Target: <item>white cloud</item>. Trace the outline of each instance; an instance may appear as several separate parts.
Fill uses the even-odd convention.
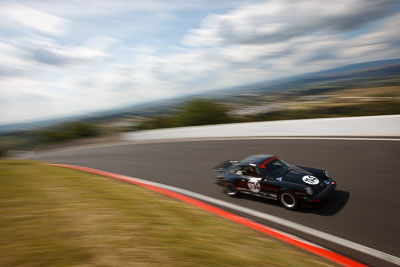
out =
[[[110,58],[112,53],[112,48],[120,42],[117,39],[103,36],[96,37],[88,40],[80,45],[62,45],[52,39],[44,38],[40,36],[33,35],[28,37],[19,38],[12,40],[0,40],[0,77],[23,76],[37,76],[37,79],[41,79],[42,75],[39,73],[50,73],[57,70],[61,67],[66,71],[74,67],[80,68],[84,68],[94,64],[98,64],[105,60]]]
[[[193,0],[189,1],[185,0],[148,0],[144,1],[136,0],[129,1],[123,0],[87,0],[83,1],[79,0],[74,0],[62,1],[54,0],[50,2],[41,0],[18,0],[18,2],[25,6],[40,10],[52,14],[63,17],[69,17],[74,18],[81,17],[90,18],[102,16],[114,16],[126,12],[133,14],[138,13],[150,13],[158,16],[159,17],[163,15],[169,17],[173,11],[182,10],[208,10],[211,6],[214,8],[222,8],[231,7],[237,4],[241,0],[221,0],[217,1],[211,0]],[[15,2],[15,0],[1,0],[5,3],[11,4]]]
[[[87,42],[78,46],[65,46],[54,43],[53,41],[41,39],[36,39],[32,40],[31,44],[35,45],[27,49],[32,52],[32,58],[37,61],[43,63],[55,65],[64,65],[98,61],[110,56],[107,51],[114,44],[118,43],[117,39],[108,37],[98,37],[88,40]]]
[[[67,21],[60,17],[18,4],[10,4],[0,8],[0,15],[4,24],[8,26],[12,24],[15,28],[15,24],[28,28],[29,28],[42,33],[54,35],[63,35],[66,31]]]
[[[305,1],[273,0],[265,2],[245,2],[230,11],[206,16],[200,26],[189,31],[183,40],[187,46],[167,47],[147,40],[147,35],[140,36],[145,42],[141,43],[140,38],[131,39],[131,32],[121,39],[106,37],[103,32],[86,30],[90,35],[70,41],[69,35],[60,36],[69,24],[80,25],[78,21],[60,19],[60,24],[50,15],[48,25],[39,19],[35,26],[27,26],[29,18],[22,22],[14,15],[7,15],[5,22],[8,26],[0,25],[0,30],[9,27],[14,30],[11,21],[31,30],[27,36],[22,30],[11,39],[6,34],[0,37],[0,123],[35,119],[82,113],[163,98],[269,80],[371,60],[394,58],[400,56],[400,13],[381,14],[391,6],[391,1],[341,1]],[[158,6],[165,11],[184,9],[176,2],[170,7],[163,1],[139,1],[137,8],[129,1],[117,1],[115,5],[108,1],[90,1],[95,7],[92,15],[83,7],[80,14],[77,5],[62,1],[53,6],[32,0],[24,3],[26,9],[61,16],[72,12],[74,16],[96,16],[108,14],[110,21],[118,19],[118,12],[138,10],[151,13]],[[198,5],[203,6],[200,2],[190,2],[192,6]],[[4,13],[5,8],[0,8],[0,15]],[[61,6],[67,7],[63,12]],[[102,27],[95,25],[97,30]]]
[[[4,76],[15,76],[20,75],[26,71],[30,64],[27,60],[24,60],[22,51],[18,48],[12,45],[6,43],[0,42],[0,78]]]
[[[350,1],[344,0],[327,1],[311,0],[307,1],[287,0],[272,0],[254,4],[245,4],[225,14],[213,14],[204,19],[199,28],[191,30],[189,34],[183,38],[183,44],[190,46],[211,46],[237,44],[261,44],[275,42],[281,42],[299,36],[316,33],[323,31],[341,32],[355,29],[361,25],[379,18],[391,9],[398,2],[394,0],[354,0]]]

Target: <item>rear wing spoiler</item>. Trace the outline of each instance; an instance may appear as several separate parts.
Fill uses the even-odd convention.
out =
[[[225,171],[228,168],[234,164],[238,162],[238,161],[233,160],[230,160],[223,162],[220,164],[214,167],[214,171],[221,172]]]

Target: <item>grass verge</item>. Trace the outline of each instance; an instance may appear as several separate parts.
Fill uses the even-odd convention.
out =
[[[86,173],[47,165],[39,162],[20,160],[0,160],[0,260],[3,266],[150,266],[158,265],[167,266],[325,266],[334,265],[327,261],[237,224],[225,220],[181,202],[144,189],[107,178]]]

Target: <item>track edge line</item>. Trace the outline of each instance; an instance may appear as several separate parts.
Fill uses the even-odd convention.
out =
[[[99,175],[115,179],[140,186],[159,193],[168,196],[222,217],[253,229],[279,240],[311,253],[319,256],[341,265],[344,266],[368,266],[342,255],[317,245],[307,242],[278,230],[276,230],[271,227],[258,223],[246,218],[227,211],[202,201],[155,185],[151,183],[146,183],[144,180],[136,178],[100,170],[75,165],[59,164],[49,164],[47,165],[62,167],[82,171]]]

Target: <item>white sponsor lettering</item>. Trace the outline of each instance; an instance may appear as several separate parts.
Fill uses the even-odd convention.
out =
[[[315,177],[310,175],[305,175],[307,176],[303,176],[302,179],[305,183],[309,184],[314,185],[318,184],[319,182],[318,178]]]
[[[260,186],[260,182],[258,182],[262,179],[260,178],[250,178],[248,182],[248,186],[249,190],[255,193],[259,193],[261,190]]]

